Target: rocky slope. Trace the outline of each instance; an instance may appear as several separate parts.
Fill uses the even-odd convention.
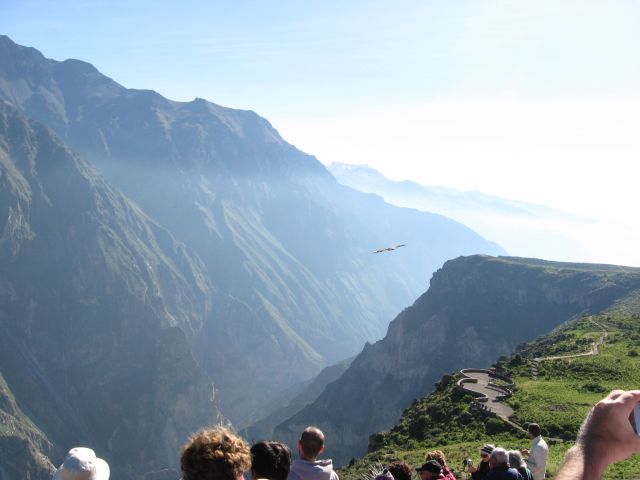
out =
[[[56,131],[65,142],[84,155],[149,215],[195,252],[205,265],[213,285],[214,312],[197,335],[187,334],[199,362],[216,383],[223,412],[241,428],[262,416],[264,406],[297,382],[308,380],[324,366],[358,353],[365,341],[381,338],[390,319],[424,290],[429,274],[450,257],[474,253],[502,254],[502,250],[460,224],[442,217],[387,205],[379,197],[361,194],[338,184],[316,159],[287,144],[267,121],[252,112],[224,108],[201,99],[185,103],[169,101],[153,91],[127,89],[97,71],[92,65],[76,60],[57,61],[46,59],[37,50],[18,46],[6,37],[0,37],[0,97]],[[391,255],[370,256],[370,250],[395,243],[406,243],[410,246]]]
[[[0,451],[3,479],[50,478],[52,463],[58,463],[69,446],[89,444],[113,465],[114,478],[128,479],[165,464],[176,465],[178,447],[195,428],[220,420],[211,380],[195,362],[185,332],[200,332],[212,306],[206,271],[167,231],[153,222],[121,194],[112,188],[92,167],[72,153],[50,130],[29,120],[4,102],[0,102]]]
[[[372,345],[368,344],[339,379],[328,386],[316,401],[276,428],[275,436],[294,445],[301,430],[308,424],[317,424],[326,432],[328,440],[327,454],[341,464],[366,453],[368,435],[392,426],[402,411],[415,399],[431,391],[434,383],[444,373],[471,366],[478,367],[488,366],[500,356],[510,353],[515,346],[549,331],[561,323],[582,312],[601,311],[632,291],[640,288],[640,269],[599,265],[568,264],[529,259],[502,257],[470,256],[448,261],[432,278],[429,290],[392,322],[384,339]]]
[[[316,400],[318,397],[330,383],[336,380],[346,371],[354,358],[350,358],[343,361],[325,368],[312,380],[296,386],[293,391],[285,392],[282,399],[276,399],[276,407],[267,409],[271,413],[253,424],[241,432],[245,438],[252,442],[264,439],[275,438],[274,434],[274,430],[277,425],[291,417]]]
[[[566,450],[571,447],[584,418],[592,405],[613,389],[635,389],[640,382],[640,359],[635,355],[640,337],[640,289],[621,298],[600,314],[583,316],[566,323],[529,343],[519,345],[512,356],[496,359],[495,367],[514,382],[513,395],[504,403],[512,410],[511,421],[523,426],[532,421],[541,425],[550,445],[546,476],[553,478],[560,466]],[[529,447],[529,441],[521,431],[483,411],[472,407],[472,397],[456,387],[462,376],[459,372],[450,372],[439,380],[433,392],[409,406],[390,430],[370,436],[368,455],[339,472],[342,480],[360,480],[372,466],[402,460],[414,465],[421,464],[426,451],[440,449],[445,451],[449,465],[459,472],[465,458],[476,457],[479,446],[489,443],[515,449]],[[611,465],[601,478],[608,479],[640,478],[640,459],[636,457]],[[597,355],[583,355],[595,341],[599,346]],[[536,358],[546,358],[544,362],[535,362]]]

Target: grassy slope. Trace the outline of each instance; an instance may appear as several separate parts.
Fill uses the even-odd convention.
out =
[[[586,318],[576,320],[533,342],[519,347],[513,356],[499,361],[514,377],[517,387],[515,394],[509,401],[515,412],[514,419],[517,423],[536,422],[542,425],[546,436],[558,438],[557,442],[551,440],[550,456],[547,468],[551,475],[556,472],[580,425],[590,407],[613,388],[631,389],[640,386],[640,357],[634,356],[633,351],[640,350],[640,318],[637,314],[638,297],[620,303],[609,312],[591,318],[606,327],[610,335],[605,341],[598,356],[542,362],[538,380],[532,378],[529,359],[536,357],[580,353],[588,350],[591,342],[600,337],[602,331]],[[341,471],[342,480],[361,479],[373,464],[385,464],[397,458],[419,466],[428,450],[441,449],[446,453],[451,467],[458,471],[464,458],[470,455],[477,463],[479,446],[487,442],[510,448],[528,448],[529,441],[519,432],[510,428],[500,421],[469,410],[470,396],[454,391],[458,375],[447,375],[437,384],[433,393],[423,399],[417,400],[403,414],[398,424],[391,431],[371,436],[370,443],[374,451]],[[640,478],[640,455],[609,468],[604,479],[623,479]]]

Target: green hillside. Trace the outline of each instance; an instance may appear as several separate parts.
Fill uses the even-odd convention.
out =
[[[584,417],[593,404],[614,388],[631,389],[640,386],[640,317],[638,313],[638,296],[620,302],[612,309],[599,315],[587,316],[571,321],[533,342],[519,346],[510,358],[502,357],[494,367],[505,371],[515,382],[514,395],[505,402],[515,411],[510,418],[514,423],[525,426],[527,422],[538,422],[543,428],[544,436],[550,439],[550,456],[547,469],[551,477],[558,469],[566,450],[570,447]],[[444,376],[436,385],[433,393],[413,403],[402,415],[398,424],[389,431],[370,436],[369,454],[362,459],[352,461],[349,467],[342,470],[340,477],[347,480],[362,478],[372,465],[381,465],[396,460],[404,460],[415,466],[421,463],[427,450],[441,449],[446,453],[451,468],[459,472],[464,458],[470,457],[478,461],[478,449],[486,442],[510,448],[524,448],[530,444],[524,433],[487,413],[470,408],[473,396],[456,388],[456,382],[463,376],[457,373]],[[614,479],[640,479],[640,458],[637,456],[610,468],[603,478]],[[536,379],[534,375],[536,359],[585,353],[591,351],[594,342],[601,344],[596,355],[540,361]]]

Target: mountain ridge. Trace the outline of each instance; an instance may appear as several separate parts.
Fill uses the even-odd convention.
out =
[[[515,346],[547,332],[563,322],[586,311],[600,311],[630,292],[640,289],[640,269],[631,267],[572,265],[568,263],[505,257],[469,256],[448,261],[433,276],[429,290],[390,323],[386,337],[373,344],[368,344],[339,379],[330,384],[314,402],[275,428],[275,436],[293,444],[302,429],[309,424],[317,424],[330,437],[327,452],[339,465],[348,462],[351,457],[366,453],[368,436],[392,425],[402,411],[413,399],[427,394],[437,379],[446,372],[471,366],[489,366],[498,356],[509,354]]]
[[[0,326],[0,371],[4,388],[0,389],[0,416],[19,426],[16,430],[0,426],[0,451],[12,451],[13,463],[3,463],[6,478],[23,478],[24,472],[32,472],[35,478],[50,478],[52,462],[58,462],[70,444],[91,444],[111,462],[114,474],[126,478],[152,470],[160,464],[176,464],[176,444],[201,425],[223,420],[216,403],[213,383],[193,358],[185,332],[198,331],[210,306],[210,293],[203,267],[165,230],[156,224],[112,187],[88,164],[71,152],[49,129],[30,120],[0,100]]]
[[[285,142],[270,124],[253,112],[232,110],[201,100],[183,103],[171,101],[152,91],[126,89],[82,61],[52,61],[14,44],[7,36],[0,39],[0,97],[50,127],[153,219],[180,241],[203,262],[214,289],[212,314],[197,335],[189,335],[194,354],[218,388],[221,409],[240,428],[260,417],[262,407],[283,390],[318,373],[322,367],[355,354],[365,342],[381,337],[389,320],[423,289],[429,274],[449,257],[474,253],[505,253],[502,249],[462,225],[444,218],[390,206],[377,197],[364,195],[339,185],[319,161]],[[413,253],[398,252],[393,256],[373,258],[367,252],[397,240],[412,244]],[[271,358],[268,379],[261,368],[261,358]]]
[[[326,166],[339,182],[360,191],[378,194],[392,204],[441,214],[467,225],[484,236],[499,243],[512,255],[574,261],[589,259],[607,258],[597,243],[585,241],[585,236],[595,228],[605,229],[614,228],[614,224],[603,218],[594,218],[567,212],[548,206],[500,197],[476,191],[461,191],[450,187],[426,186],[410,180],[395,181],[385,177],[382,173],[367,165],[333,163]]]

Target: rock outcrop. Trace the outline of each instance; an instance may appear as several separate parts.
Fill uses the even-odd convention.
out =
[[[640,269],[601,265],[573,264],[504,257],[470,256],[449,261],[433,275],[429,290],[392,322],[384,339],[374,344],[368,344],[339,379],[329,385],[316,401],[277,427],[275,435],[294,445],[302,429],[309,424],[319,425],[327,436],[327,454],[340,464],[347,463],[351,457],[366,454],[368,435],[392,426],[402,412],[413,400],[430,392],[434,384],[444,373],[470,366],[487,367],[500,356],[508,354],[520,343],[531,340],[578,314],[603,310],[630,292],[640,288]]]

